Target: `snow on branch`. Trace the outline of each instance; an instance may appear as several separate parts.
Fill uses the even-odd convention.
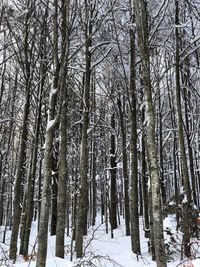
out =
[[[5,118],[0,120],[0,124],[3,123],[9,122],[10,121],[14,121],[14,118]]]
[[[112,50],[112,47],[110,47],[106,53],[95,62],[92,64],[92,68],[93,68],[101,63],[108,55]]]
[[[90,48],[90,52],[92,53],[98,48],[105,45],[109,45],[110,43],[110,41],[104,41],[102,42],[101,42],[91,47]]]

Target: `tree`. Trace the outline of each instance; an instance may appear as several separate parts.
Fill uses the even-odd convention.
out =
[[[83,237],[87,232],[87,223],[88,201],[88,138],[89,116],[90,102],[91,80],[91,53],[90,48],[92,44],[92,38],[91,40],[92,30],[92,23],[91,23],[93,15],[94,7],[90,0],[85,2],[85,75],[84,80],[83,103],[82,121],[81,136],[81,140],[80,163],[79,185],[78,204],[78,208],[79,212],[77,217],[76,236],[76,253],[78,258],[82,257],[83,253]]]
[[[134,1],[135,7],[135,13],[136,21],[138,36],[138,43],[140,51],[141,57],[142,68],[142,72],[144,87],[144,93],[146,104],[146,112],[148,117],[147,134],[147,144],[149,157],[151,185],[152,195],[152,202],[153,224],[155,247],[156,261],[158,267],[165,267],[166,265],[165,249],[163,235],[163,230],[162,215],[161,206],[160,185],[160,181],[158,169],[158,164],[156,147],[155,128],[155,116],[152,98],[151,76],[150,71],[149,46],[148,39],[148,26],[147,5],[146,1],[142,0],[138,1]]]
[[[190,240],[189,219],[189,215],[188,217],[190,202],[191,204],[191,191],[189,177],[188,173],[187,160],[185,150],[185,146],[183,126],[182,108],[181,101],[180,78],[180,64],[179,49],[180,43],[178,26],[175,29],[176,52],[175,60],[176,60],[175,64],[176,86],[176,106],[177,110],[178,126],[179,137],[180,157],[180,161],[181,167],[184,186],[185,192],[185,197],[182,202],[182,210],[183,230],[184,234],[183,239],[184,248],[184,252],[187,257],[191,257],[190,246]],[[179,4],[177,0],[175,2],[175,25],[180,25],[179,24]]]
[[[62,2],[62,49],[63,47],[62,54],[61,68],[60,103],[61,107],[60,122],[60,141],[59,148],[60,146],[59,157],[59,163],[58,186],[58,192],[57,213],[57,217],[56,238],[56,256],[64,258],[64,247],[66,219],[66,203],[67,181],[67,87],[66,83],[68,62],[69,48],[69,29],[68,25],[69,21],[69,1],[63,1]]]
[[[31,40],[31,44],[29,44],[30,36],[30,21],[32,17],[33,6],[32,8],[33,3],[31,2],[27,4],[28,11],[25,16],[25,27],[24,29],[25,33],[23,43],[22,57],[24,60],[19,62],[24,73],[25,77],[25,94],[26,94],[24,107],[23,112],[23,120],[20,139],[20,144],[18,160],[14,190],[13,213],[13,223],[11,239],[10,248],[10,253],[9,257],[15,261],[17,252],[17,242],[21,215],[22,195],[23,197],[22,185],[24,181],[25,170],[26,154],[28,135],[28,130],[29,124],[28,119],[30,111],[31,89],[32,85],[33,73],[33,69],[31,68],[32,56],[33,48],[35,40],[33,37]],[[15,39],[16,37],[14,33],[11,29],[11,26],[8,22],[8,26]]]
[[[130,153],[131,167],[130,165],[131,173],[130,177],[131,181],[130,200],[131,223],[131,235],[132,249],[134,253],[139,254],[141,253],[140,246],[139,222],[138,205],[138,173],[137,140],[137,109],[136,86],[136,77],[135,56],[135,52],[136,48],[135,41],[135,33],[133,28],[131,26],[130,31],[130,86],[131,104],[130,109],[131,107],[131,126],[130,149]],[[134,16],[133,11],[131,5],[131,23],[134,23]]]
[[[54,64],[53,82],[52,87],[49,94],[49,103],[48,122],[46,128],[45,145],[44,160],[43,164],[44,174],[44,178],[42,192],[42,198],[40,218],[39,226],[38,239],[38,256],[36,266],[39,267],[44,267],[46,263],[47,244],[48,234],[48,227],[47,227],[49,219],[49,213],[51,194],[51,190],[52,166],[53,154],[52,156],[53,149],[54,131],[57,124],[59,120],[59,112],[56,114],[57,95],[59,91],[59,83],[58,52],[58,27],[57,23],[58,9],[58,4],[56,0],[54,2],[54,9],[55,11],[53,23],[53,45],[54,43],[53,52],[53,66]]]

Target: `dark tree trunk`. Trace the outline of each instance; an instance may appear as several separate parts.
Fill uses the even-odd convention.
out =
[[[83,99],[83,107],[82,122],[81,141],[80,161],[79,184],[79,190],[77,207],[78,211],[77,217],[76,232],[76,252],[77,258],[81,258],[83,255],[83,236],[87,234],[87,224],[88,202],[88,143],[88,133],[87,133],[89,125],[89,120],[90,98],[91,62],[91,55],[90,48],[92,44],[92,41],[90,36],[92,32],[92,25],[91,23],[92,13],[90,0],[85,2],[86,21],[85,36],[85,61],[86,65],[85,70],[85,77]]]
[[[32,159],[30,167],[30,173],[28,177],[27,193],[26,208],[26,219],[24,223],[25,226],[23,245],[20,245],[23,247],[21,252],[25,258],[28,254],[28,250],[30,234],[34,210],[34,201],[35,181],[37,167],[38,153],[39,133],[40,126],[41,120],[42,97],[42,94],[45,80],[44,75],[46,70],[42,68],[42,72],[43,76],[41,83],[39,86],[38,99],[38,107],[35,124],[35,136],[33,141],[32,152]]]
[[[183,180],[184,186],[185,199],[182,202],[182,212],[183,232],[184,232],[183,236],[184,252],[187,257],[191,257],[190,245],[190,241],[189,218],[189,208],[191,201],[191,193],[189,177],[188,172],[187,161],[185,149],[185,140],[183,126],[182,108],[181,101],[180,75],[180,58],[179,54],[180,46],[180,42],[179,31],[178,27],[175,27],[175,31],[176,51],[175,65],[176,85],[176,104],[178,123],[179,142],[180,154],[181,172]],[[179,1],[175,0],[175,25],[179,25]]]
[[[62,40],[63,54],[62,58],[64,59],[61,63],[61,78],[62,76],[61,85],[61,97],[60,95],[62,109],[61,107],[60,128],[60,143],[59,148],[60,146],[59,157],[59,165],[58,188],[58,192],[57,213],[57,217],[56,240],[56,256],[59,257],[64,258],[65,232],[66,221],[67,197],[66,198],[67,192],[67,90],[68,86],[66,83],[67,74],[68,58],[69,43],[68,36],[68,21],[69,13],[68,15],[69,7],[69,1],[62,0]]]
[[[123,173],[124,191],[124,195],[125,213],[126,236],[130,236],[130,219],[129,200],[129,185],[128,168],[127,157],[126,133],[126,128],[124,124],[124,111],[122,110],[121,101],[119,97],[118,100],[118,107],[119,111],[120,123],[122,139],[122,153],[123,169]]]
[[[131,105],[131,121],[130,154],[130,167],[131,171],[130,180],[130,203],[131,225],[131,238],[132,250],[136,255],[141,253],[140,245],[139,222],[139,215],[138,208],[139,202],[138,198],[139,194],[138,189],[139,182],[138,175],[138,168],[137,145],[137,110],[136,87],[136,79],[135,56],[135,33],[132,28],[130,31],[130,83]],[[134,16],[133,14],[130,15]],[[134,21],[134,19],[131,20]]]
[[[52,178],[51,195],[51,219],[50,230],[51,236],[56,235],[57,217],[57,206],[58,188],[58,174],[56,169],[56,174],[54,174]],[[57,162],[57,158],[55,159],[54,157],[53,162],[54,160],[56,164]]]
[[[11,237],[10,246],[10,253],[9,257],[15,261],[16,260],[17,248],[17,242],[19,230],[20,221],[21,217],[21,212],[22,198],[23,194],[22,187],[24,176],[25,169],[26,155],[26,150],[28,134],[28,118],[30,106],[30,88],[28,83],[28,85],[26,95],[26,101],[24,106],[23,117],[22,129],[19,154],[18,159],[16,176],[14,190],[13,212],[13,224]]]
[[[117,165],[116,160],[116,154],[115,133],[113,132],[115,129],[115,114],[113,113],[111,117],[111,126],[113,130],[111,133],[111,139],[110,158],[110,174],[111,178],[110,191],[110,217],[111,231],[112,231],[117,228],[117,197],[116,178],[116,174],[117,168],[116,170]]]

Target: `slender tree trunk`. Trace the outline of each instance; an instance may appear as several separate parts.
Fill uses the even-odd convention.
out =
[[[23,194],[22,185],[26,182],[23,180],[25,171],[26,153],[27,144],[28,136],[28,118],[30,110],[31,88],[32,76],[33,72],[31,70],[32,52],[33,51],[29,48],[34,45],[34,39],[33,39],[30,47],[30,43],[29,37],[30,23],[30,18],[32,14],[31,9],[32,3],[28,1],[27,7],[30,12],[27,12],[25,19],[25,24],[24,47],[23,52],[24,62],[22,66],[21,66],[25,73],[25,86],[26,92],[25,90],[26,96],[25,103],[23,112],[23,116],[22,129],[20,143],[19,153],[17,165],[15,184],[14,191],[13,214],[13,226],[10,245],[10,255],[9,255],[11,259],[16,260],[17,246],[17,242],[20,222],[21,216],[21,203],[23,196],[22,192]]]
[[[182,108],[181,101],[180,77],[180,55],[179,57],[180,43],[179,31],[178,27],[175,27],[176,53],[175,63],[176,87],[176,107],[178,122],[179,143],[180,153],[181,172],[183,180],[184,186],[184,192],[185,196],[183,201],[182,202],[182,211],[183,233],[184,231],[183,238],[184,252],[187,257],[191,257],[190,245],[190,241],[189,218],[189,206],[191,202],[191,193],[189,177],[188,172],[187,161],[185,149],[185,142],[183,126]],[[175,0],[175,25],[179,25],[179,1]]]
[[[160,85],[158,80],[158,104],[159,112],[158,116],[159,132],[159,146],[158,144],[159,150],[159,156],[160,174],[161,187],[162,199],[162,204],[165,205],[166,205],[166,192],[165,183],[164,174],[163,157],[163,148],[162,144],[163,140],[163,131],[162,114],[161,100],[160,91]]]
[[[167,266],[166,262],[164,240],[163,235],[163,228],[162,217],[161,204],[160,185],[160,181],[158,165],[157,153],[157,149],[155,131],[155,116],[153,103],[152,98],[152,93],[150,71],[150,55],[149,57],[148,28],[147,5],[146,0],[141,0],[137,1],[134,1],[135,5],[136,22],[138,33],[138,42],[141,55],[142,67],[142,72],[144,87],[144,94],[146,102],[146,110],[148,118],[147,131],[147,143],[149,158],[151,183],[152,197],[153,226],[154,230],[155,250],[157,266],[160,267],[165,267]]]
[[[24,166],[26,158],[25,154],[28,130],[28,118],[30,103],[30,95],[29,90],[27,91],[26,102],[24,108],[24,115],[22,129],[20,148],[18,160],[17,171],[15,182],[14,192],[13,213],[13,225],[11,237],[10,250],[10,256],[9,254],[10,259],[16,260],[17,246],[17,242],[19,229],[21,214],[22,189],[22,182],[24,174]]]
[[[91,62],[91,54],[90,49],[92,42],[90,36],[92,32],[92,25],[91,23],[92,13],[90,0],[85,2],[86,13],[85,44],[85,61],[86,65],[85,70],[85,78],[83,100],[83,117],[81,137],[80,165],[79,183],[78,206],[77,205],[78,211],[77,217],[76,234],[76,252],[77,258],[81,258],[83,254],[83,236],[87,234],[87,223],[88,201],[88,133],[87,133],[89,125],[89,120],[90,98]]]
[[[189,165],[190,177],[192,189],[192,196],[194,204],[197,205],[197,197],[196,190],[197,186],[196,185],[196,179],[194,171],[194,167],[193,152],[192,146],[191,141],[192,143],[191,137],[190,122],[188,114],[189,112],[189,101],[191,96],[191,92],[188,92],[187,94],[187,90],[184,90],[183,94],[184,96],[185,120],[186,137],[187,143],[188,153]],[[186,74],[182,74],[183,77],[182,78],[185,85],[190,86],[190,71],[188,68]],[[187,59],[187,62],[188,66],[190,65]]]
[[[92,225],[94,226],[96,221],[97,211],[97,189],[96,172],[96,145],[95,136],[94,138],[93,143],[93,147],[92,164]]]
[[[116,166],[117,168],[116,159],[116,152],[115,137],[115,133],[112,132],[111,135],[111,140],[110,159],[110,180],[111,178],[110,187],[110,216],[111,232],[115,229],[117,228],[117,197],[116,178]],[[113,113],[111,117],[111,126],[114,131],[115,129],[115,114]]]
[[[173,152],[172,150],[173,156],[173,178],[174,188],[174,192],[176,207],[176,211],[177,231],[180,225],[179,224],[180,214],[178,206],[179,202],[179,196],[180,192],[179,187],[179,183],[177,175],[178,164],[177,159],[177,154],[176,156],[177,150],[177,135],[176,131],[174,131],[173,136]],[[171,115],[172,129],[175,129],[176,127],[175,114],[175,110],[174,106],[175,106],[172,99],[172,92],[171,94],[170,87],[168,77],[167,77],[166,81],[168,92],[168,96],[169,106],[171,111]],[[169,66],[170,62],[166,65]]]
[[[58,160],[57,149],[56,151],[54,150],[56,157],[54,154],[52,165],[53,163],[53,169],[52,167],[53,172],[55,172],[53,176],[52,174],[51,194],[51,209],[50,214],[51,218],[50,227],[50,235],[52,236],[56,235],[57,219],[57,206],[58,188],[58,173],[57,164]],[[54,168],[55,166],[55,170]]]
[[[60,124],[60,128],[59,163],[58,189],[57,215],[56,241],[56,256],[59,257],[64,258],[64,247],[65,237],[66,215],[66,205],[67,197],[66,199],[67,189],[67,87],[66,83],[68,60],[68,50],[69,42],[67,34],[68,34],[67,30],[68,24],[67,24],[69,13],[68,15],[69,7],[69,1],[62,0],[62,40],[63,54],[62,58],[64,58],[61,68],[61,75],[62,79],[61,84],[61,104],[62,106],[61,111]]]
[[[131,105],[131,130],[130,151],[131,159],[130,166],[131,170],[130,181],[130,201],[131,223],[131,235],[132,251],[137,254],[141,254],[140,243],[139,224],[139,220],[138,203],[139,205],[138,196],[138,164],[137,159],[138,161],[137,152],[137,111],[136,88],[136,80],[135,57],[135,32],[130,28],[130,83]]]
[[[96,208],[97,202],[97,189],[96,172],[96,145],[95,134],[94,132],[92,139],[92,171],[91,176],[92,182],[91,187],[92,185],[92,225],[94,226],[95,224],[97,212],[97,206]]]
[[[142,156],[141,160],[142,170],[142,191],[144,207],[144,225],[145,237],[148,238],[150,237],[150,231],[149,212],[149,201],[148,182],[148,178],[146,162],[146,152],[145,137],[144,128],[143,126],[142,139]],[[144,124],[145,115],[145,111],[143,107],[142,114],[142,121]]]
[[[57,26],[58,5],[57,0],[54,0],[54,5],[55,11],[53,21],[53,40],[54,48],[53,52],[54,66],[54,73],[52,89],[51,89],[49,97],[49,104],[48,121],[46,129],[46,135],[44,157],[43,166],[44,178],[42,192],[42,197],[41,206],[39,227],[38,238],[38,255],[37,260],[36,267],[45,267],[46,263],[47,245],[48,234],[49,212],[51,200],[51,188],[52,174],[53,152],[53,148],[54,132],[58,122],[58,113],[55,118],[56,109],[55,111],[57,101],[58,85],[59,74],[58,61],[58,24]]]
[[[129,200],[129,191],[128,193],[129,186],[128,167],[127,158],[127,154],[126,149],[127,151],[126,142],[126,129],[124,123],[124,110],[123,112],[121,105],[121,101],[119,97],[118,100],[118,107],[119,111],[120,123],[122,138],[122,152],[123,170],[123,175],[124,189],[125,215],[126,234],[128,237],[130,234],[130,219]]]
[[[26,212],[25,229],[23,245],[23,256],[27,256],[28,254],[28,250],[30,234],[34,210],[34,201],[35,181],[37,167],[37,163],[39,136],[39,132],[41,120],[42,97],[42,95],[45,79],[45,71],[43,68],[42,74],[43,77],[41,83],[39,87],[38,100],[38,107],[35,125],[35,136],[33,142],[32,159],[32,163],[30,167],[31,168],[30,173],[28,177],[28,186],[27,193],[28,191],[27,197]]]
[[[21,217],[21,213],[22,191],[22,186],[25,168],[27,139],[28,137],[28,118],[30,106],[30,88],[28,84],[26,95],[26,101],[24,106],[23,115],[22,131],[20,141],[20,146],[18,159],[16,176],[14,190],[13,212],[13,224],[11,237],[10,248],[10,252],[9,257],[15,261],[16,260],[17,248],[17,242],[19,230],[20,221]]]

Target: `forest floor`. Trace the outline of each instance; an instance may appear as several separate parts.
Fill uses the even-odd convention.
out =
[[[56,258],[54,253],[55,249],[55,236],[49,236],[48,241],[47,263],[45,267],[85,267],[89,266],[96,267],[139,267],[156,267],[156,263],[151,260],[151,256],[148,252],[148,239],[144,238],[143,221],[140,221],[141,237],[141,249],[142,255],[137,257],[131,250],[131,239],[125,235],[125,224],[123,219],[121,219],[121,225],[114,232],[114,238],[111,239],[110,231],[107,235],[105,232],[105,224],[97,223],[95,227],[91,227],[87,236],[85,236],[84,241],[86,247],[85,252],[85,257],[79,261],[76,260],[70,261],[71,253],[71,238],[66,238],[66,258],[64,259]],[[181,265],[181,241],[182,237],[180,233],[175,232],[175,220],[173,216],[168,216],[164,221],[165,239],[168,249],[168,254],[169,261],[167,265],[169,267],[200,267],[200,258],[192,261],[186,261]],[[33,222],[31,231],[30,252],[31,257],[25,261],[22,257],[18,257],[16,264],[9,264],[9,261],[0,261],[0,267],[6,266],[25,267],[36,267],[37,237],[37,222]],[[200,244],[195,239],[193,240],[192,251],[194,257],[197,257],[200,252]],[[0,248],[5,251],[1,253],[1,259],[5,258],[8,253],[8,247],[1,243]],[[7,241],[9,244],[9,232],[7,232]]]

